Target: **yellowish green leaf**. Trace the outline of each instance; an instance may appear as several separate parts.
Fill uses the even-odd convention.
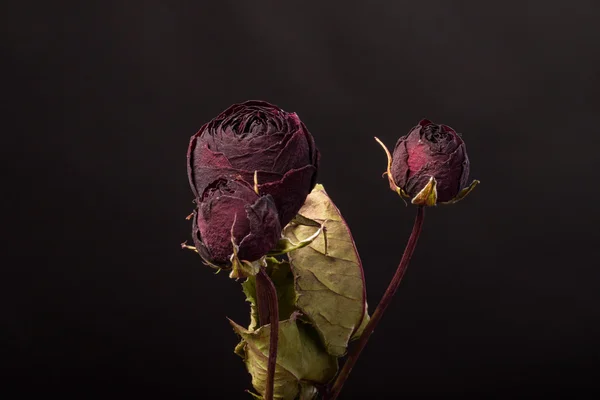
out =
[[[365,286],[361,262],[349,229],[340,212],[325,191],[322,185],[316,185],[299,212],[303,216],[324,225],[324,231],[307,246],[288,253],[291,269],[294,275],[297,299],[296,306],[318,331],[328,352],[332,355],[339,357],[345,354],[349,341],[358,330],[366,316]],[[320,228],[291,222],[284,230],[284,236],[295,242],[313,235]]]
[[[362,320],[360,325],[353,334],[350,340],[352,341],[353,340],[358,339],[364,330],[366,326],[370,320],[370,316],[369,316],[368,312],[365,312],[364,317]],[[365,303],[365,310],[368,310],[368,304]]]
[[[249,276],[242,284],[242,289],[246,297],[246,301],[250,303],[250,323],[248,329],[252,331],[258,327],[259,320],[258,311],[258,307],[256,293],[256,276]]]
[[[291,400],[296,399],[300,393],[305,396],[309,393],[315,393],[311,388],[312,384],[324,384],[330,381],[335,375],[337,371],[337,359],[325,352],[318,337],[310,325],[298,321],[294,313],[291,318],[280,322],[277,361],[275,372],[274,399]],[[235,323],[230,321],[234,329],[241,337],[242,341],[236,348],[236,353],[243,357],[247,368],[252,377],[252,385],[259,394],[264,395],[266,383],[269,347],[270,325],[265,325],[254,331],[250,331]]]

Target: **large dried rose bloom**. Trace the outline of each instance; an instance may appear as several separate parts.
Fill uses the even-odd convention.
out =
[[[206,124],[191,138],[188,150],[188,177],[195,196],[199,200],[217,179],[234,179],[241,180],[254,187],[255,182],[260,196],[271,195],[277,208],[281,227],[285,226],[297,213],[316,182],[319,154],[312,136],[296,114],[287,112],[272,104],[262,101],[249,101],[233,105]]]

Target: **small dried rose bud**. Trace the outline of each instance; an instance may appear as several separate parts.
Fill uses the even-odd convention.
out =
[[[206,189],[194,215],[192,236],[196,248],[203,259],[217,266],[228,267],[234,250],[232,240],[239,247],[238,256],[242,260],[255,261],[265,255],[270,249],[274,247],[281,235],[281,229],[275,205],[270,195],[258,196],[251,187],[244,182],[220,179]]]
[[[421,120],[409,133],[398,140],[390,159],[389,151],[385,149],[388,155],[388,178],[390,182],[390,187],[404,197],[411,198],[412,204],[432,206],[441,203],[453,203],[465,197],[480,181],[474,181],[471,185],[467,186],[470,165],[464,142],[454,129],[446,125],[435,124],[427,120]]]
[[[240,179],[257,188],[260,195],[271,195],[279,212],[281,227],[285,226],[296,214],[315,185],[319,154],[312,136],[296,114],[285,112],[276,106],[263,101],[250,101],[233,105],[205,125],[191,138],[188,153],[188,175],[191,186],[196,198],[202,198],[206,190],[218,179]]]

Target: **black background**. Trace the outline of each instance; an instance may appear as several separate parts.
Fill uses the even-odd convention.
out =
[[[192,195],[186,179],[185,156],[188,140],[200,126],[234,102],[261,98],[298,113],[314,136],[322,153],[320,179],[352,228],[364,265],[371,313],[388,284],[410,232],[415,212],[392,193],[382,177],[386,157],[372,137],[379,136],[389,147],[423,117],[452,126],[464,135],[474,177],[483,182],[463,203],[427,210],[424,231],[406,278],[348,381],[340,398],[518,398],[574,396],[600,391],[600,276],[597,227],[600,220],[596,206],[599,134],[600,4],[596,1],[284,1],[149,1],[110,2],[14,2],[0,6],[4,79],[3,170],[10,173],[1,186],[6,237],[1,325],[3,378],[21,392],[137,399],[154,395],[170,398],[249,398],[250,379],[233,348],[238,340],[224,317],[248,323],[248,307],[237,283],[202,266],[197,256],[178,247],[189,236]]]

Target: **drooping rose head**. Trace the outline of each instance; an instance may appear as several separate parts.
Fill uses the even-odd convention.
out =
[[[258,191],[259,195],[271,195],[277,208],[281,226],[285,226],[297,213],[316,182],[316,178],[319,154],[312,136],[296,114],[283,111],[279,107],[263,101],[249,101],[233,105],[205,125],[191,138],[188,150],[188,175],[191,186],[196,198],[202,198],[206,190],[218,179],[236,179],[244,181],[253,187],[256,173]]]
[[[240,181],[219,179],[205,190],[194,215],[192,235],[196,249],[204,259],[218,266],[224,266],[229,264],[233,250],[232,238],[239,248],[238,257],[244,260],[253,261],[260,258],[273,248],[281,235],[281,228],[275,205],[270,195],[258,196],[250,186]]]
[[[464,142],[454,129],[446,125],[433,123],[427,120],[423,120],[406,135],[400,138],[397,142],[392,155],[391,175],[397,186],[401,188],[407,196],[413,199],[431,182],[435,183],[435,191],[437,191],[437,198],[435,202],[443,203],[453,201],[467,186],[470,165]]]

